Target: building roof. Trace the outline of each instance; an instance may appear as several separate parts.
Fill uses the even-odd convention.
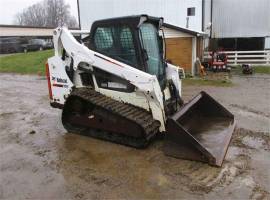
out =
[[[204,32],[200,32],[193,30],[177,26],[167,23],[163,23],[163,25],[164,27],[176,30],[182,32],[192,35],[199,37],[207,36],[208,34]]]
[[[13,36],[11,37],[18,36],[42,36],[51,37],[55,28],[49,27],[40,27],[30,26],[12,25],[0,25],[0,37],[6,37]],[[78,28],[76,29],[71,29],[74,30],[79,30]]]
[[[57,27],[46,27],[34,26],[20,25],[12,25],[0,24],[0,27],[13,28],[26,28],[41,29],[54,29]],[[68,28],[74,30],[79,30],[79,28],[77,27],[75,28]]]

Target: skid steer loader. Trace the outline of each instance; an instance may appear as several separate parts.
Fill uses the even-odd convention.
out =
[[[97,138],[138,148],[146,147],[158,134],[164,134],[164,150],[165,154],[173,157],[201,161],[217,166],[221,166],[229,144],[235,125],[234,116],[205,92],[201,92],[188,103],[184,104],[181,98],[181,80],[185,73],[180,67],[165,62],[165,42],[162,27],[163,19],[142,15],[101,20],[94,22],[92,25],[87,46],[77,41],[69,30],[64,27],[56,28],[53,32],[55,55],[48,59],[46,66],[50,101],[51,107],[62,108],[62,123],[68,132],[84,134]]]

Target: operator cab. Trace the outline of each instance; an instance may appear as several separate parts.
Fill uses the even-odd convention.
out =
[[[95,21],[92,26],[90,33],[89,49],[93,50],[107,56],[153,75],[156,75],[162,89],[165,89],[165,67],[166,65],[164,55],[165,55],[163,42],[163,38],[158,35],[163,22],[163,18],[152,17],[145,15],[139,15],[137,16],[132,16],[108,19]]]

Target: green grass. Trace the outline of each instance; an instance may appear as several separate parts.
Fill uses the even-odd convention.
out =
[[[53,50],[48,50],[44,51],[40,51],[24,53],[19,53],[17,54],[0,57],[0,72],[18,73],[21,74],[32,74],[45,75],[45,64],[48,58],[52,56],[53,56]]]
[[[187,79],[183,79],[183,83],[184,87],[186,84],[187,86],[190,85],[196,85],[194,86],[198,85],[203,86],[203,85],[208,86],[225,87],[229,87],[233,85],[233,83],[229,80],[210,80],[199,78],[185,78]]]
[[[254,71],[255,73],[266,74],[270,74],[270,66],[254,66]]]
[[[252,66],[253,70],[253,73],[264,74],[270,74],[270,66],[261,66],[257,65],[259,66]],[[236,74],[241,75],[242,73],[242,69],[241,65],[237,65],[239,66],[234,66],[236,67],[232,68],[232,72]]]

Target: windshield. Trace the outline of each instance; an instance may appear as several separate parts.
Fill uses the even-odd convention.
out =
[[[163,88],[164,85],[165,71],[164,63],[162,58],[163,56],[163,51],[162,47],[160,44],[160,40],[157,29],[153,24],[149,23],[145,23],[140,26],[140,35],[143,49],[145,49],[147,53],[148,57],[147,62],[147,72],[153,75],[156,75],[159,81],[161,87]]]

